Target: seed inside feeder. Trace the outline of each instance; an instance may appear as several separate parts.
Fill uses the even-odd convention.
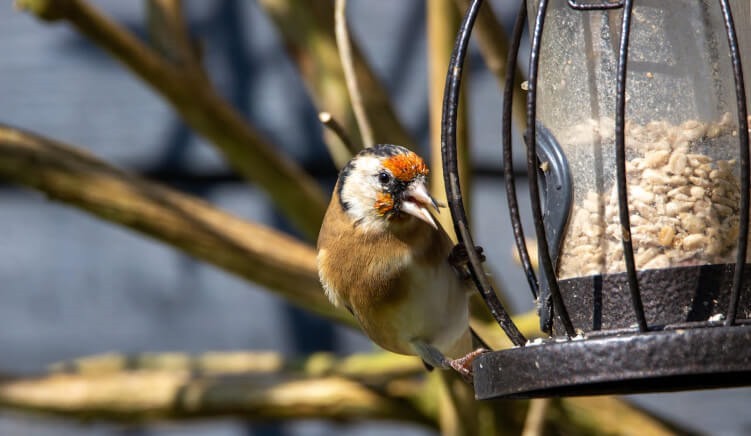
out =
[[[725,137],[730,137],[735,126],[728,112],[716,124],[690,120],[678,125],[657,121],[641,125],[627,122],[626,129],[628,202],[631,226],[630,234],[637,269],[647,269],[706,264],[734,263],[738,231],[738,213],[740,192],[736,160],[717,159],[704,153],[708,150],[707,143],[714,147]],[[617,188],[614,180],[608,180],[604,192],[578,188],[559,260],[558,275],[560,279],[600,274],[625,272],[625,265],[622,243],[623,233],[619,218]],[[576,151],[577,143],[584,148],[593,141],[605,144],[614,142],[613,120],[604,118],[589,121],[573,127],[559,137],[563,146]]]

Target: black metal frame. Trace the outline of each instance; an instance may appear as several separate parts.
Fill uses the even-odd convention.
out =
[[[458,241],[466,247],[472,279],[479,290],[491,313],[514,345],[522,346],[526,343],[526,339],[518,329],[501,303],[483,271],[481,258],[472,239],[463,203],[458,172],[456,138],[457,115],[461,78],[472,27],[482,1],[473,1],[468,10],[461,24],[455,47],[450,60],[443,100],[441,141],[444,176],[444,180],[447,192],[448,204],[452,217]]]
[[[646,346],[662,346],[672,326],[649,326],[646,316],[631,242],[625,167],[625,111],[626,75],[633,0],[568,1],[570,7],[581,10],[622,8],[622,23],[616,82],[617,92],[615,126],[616,158],[619,216],[624,233],[623,240],[627,284],[637,328],[605,332],[611,336],[595,344],[589,339],[571,341],[576,333],[562,296],[545,232],[538,182],[538,155],[536,117],[537,77],[541,42],[548,0],[539,0],[534,29],[530,30],[531,49],[527,95],[527,166],[532,211],[538,243],[542,284],[536,278],[524,241],[513,172],[511,138],[511,109],[519,47],[527,16],[526,2],[521,0],[512,36],[503,97],[502,136],[505,183],[515,243],[534,299],[538,299],[543,284],[549,291],[555,314],[566,337],[549,345],[529,347],[486,279],[479,254],[476,250],[464,212],[456,160],[456,118],[463,65],[473,24],[483,0],[472,0],[461,25],[449,66],[444,94],[442,126],[442,156],[448,201],[458,239],[467,249],[472,278],[497,322],[517,348],[483,355],[475,361],[475,387],[479,398],[502,396],[535,396],[584,393],[627,392],[751,384],[751,364],[725,366],[723,371],[689,355],[683,356],[683,373],[672,366],[631,372],[612,358],[587,375],[574,378],[579,364],[565,361],[569,357],[584,356],[593,349],[598,353],[625,350],[637,353]],[[680,328],[712,327],[713,336],[694,332],[691,337],[716,342],[747,343],[746,351],[751,347],[751,324],[737,322],[737,315],[743,284],[749,225],[749,145],[746,97],[740,54],[732,14],[727,0],[718,0],[722,11],[732,63],[737,104],[741,194],[738,250],[723,328],[712,322],[691,323]],[[548,359],[547,373],[537,365],[541,358]],[[519,370],[535,374],[532,378],[520,376]],[[635,373],[641,374],[642,383],[633,383]],[[503,366],[520,362],[522,366],[509,368]],[[535,361],[536,369],[524,366]],[[702,349],[712,348],[708,343]]]

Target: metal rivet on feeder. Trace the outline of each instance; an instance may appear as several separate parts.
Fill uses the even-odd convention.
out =
[[[749,31],[749,14],[738,14],[734,22],[729,0],[699,0],[690,2],[622,0],[528,0],[521,5],[514,32],[504,95],[503,129],[504,171],[514,234],[532,293],[538,302],[541,328],[554,336],[538,344],[526,344],[487,284],[477,255],[470,250],[470,265],[475,281],[500,325],[518,347],[484,354],[475,360],[475,387],[478,398],[636,392],[751,385],[751,269],[746,268],[749,212],[749,151],[748,118],[737,29]],[[534,273],[526,250],[516,197],[511,154],[511,104],[514,75],[521,33],[529,20],[531,47],[527,87],[527,159],[533,217],[539,248],[539,276]],[[466,247],[474,247],[463,213],[456,169],[456,116],[461,70],[471,29],[481,1],[473,1],[464,19],[450,65],[444,99],[443,153],[447,192],[457,235]]]

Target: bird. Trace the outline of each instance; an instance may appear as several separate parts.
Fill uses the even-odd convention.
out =
[[[472,289],[466,266],[466,250],[453,242],[430,211],[440,213],[439,204],[429,193],[427,185],[428,167],[419,155],[405,147],[391,144],[378,144],[361,150],[341,169],[322,223],[317,242],[317,264],[320,281],[327,297],[336,306],[342,306],[352,313],[367,336],[380,347],[399,354],[419,356],[427,368],[454,369],[468,381],[472,380],[471,361],[486,349],[469,327],[468,297]],[[473,342],[482,345],[475,350]]]

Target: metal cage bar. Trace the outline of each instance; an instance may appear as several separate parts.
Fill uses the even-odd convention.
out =
[[[628,61],[628,52],[633,0],[625,0],[622,15],[622,24],[616,82],[616,101],[615,128],[616,162],[616,177],[618,194],[619,216],[621,226],[622,242],[632,305],[635,313],[639,330],[644,333],[648,328],[640,293],[636,270],[633,247],[631,239],[631,230],[628,200],[625,160],[625,107],[626,77]]]
[[[748,124],[745,89],[740,52],[731,10],[727,0],[719,0],[723,16],[734,75],[737,108],[739,145],[741,194],[739,209],[739,233],[737,249],[737,254],[730,299],[727,311],[725,324],[729,326],[735,324],[740,296],[743,286],[744,266],[745,268],[749,225],[749,145]]]
[[[537,79],[540,50],[544,21],[549,0],[540,0],[535,21],[535,26],[531,35],[531,50],[529,64],[529,72],[527,102],[527,117],[528,121],[526,133],[527,147],[527,166],[530,191],[531,204],[538,243],[539,261],[539,266],[543,271],[549,287],[555,314],[561,322],[565,332],[570,337],[575,336],[575,330],[562,298],[559,285],[552,260],[544,227],[537,173],[538,166],[536,132],[536,109]]]
[[[512,137],[511,133],[512,127],[512,109],[514,88],[516,79],[516,67],[521,39],[527,17],[526,1],[521,1],[511,38],[511,44],[507,61],[503,98],[502,132],[504,179],[514,239],[522,266],[533,297],[536,301],[539,296],[538,282],[530,260],[520,216],[513,166]]]
[[[468,255],[470,272],[473,280],[493,316],[515,346],[522,346],[526,345],[526,339],[513,322],[487,279],[482,266],[482,262],[473,242],[463,204],[459,180],[456,147],[456,127],[460,87],[464,62],[473,24],[482,3],[482,0],[474,0],[463,18],[449,64],[444,93],[442,116],[441,142],[444,177],[449,206],[459,244],[463,244]]]

